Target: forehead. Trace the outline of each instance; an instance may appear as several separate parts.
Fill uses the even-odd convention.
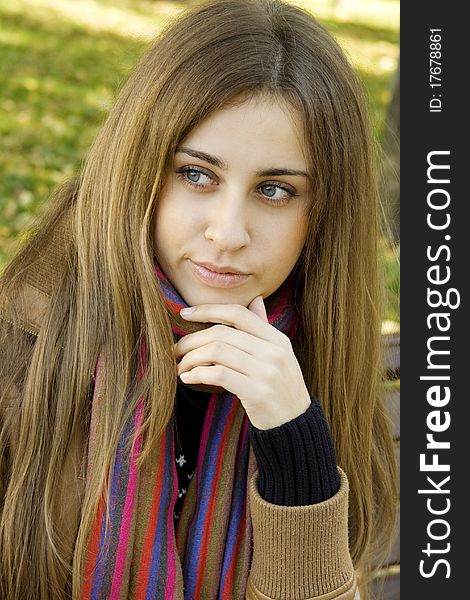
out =
[[[233,106],[228,106],[212,113],[188,134],[181,144],[221,157],[230,167],[232,162],[239,163],[250,163],[253,171],[255,166],[280,166],[295,169],[305,169],[305,163],[303,141],[303,123],[300,113],[290,104],[281,98],[255,97]]]

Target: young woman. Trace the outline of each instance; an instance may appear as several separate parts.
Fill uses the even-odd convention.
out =
[[[336,42],[307,12],[278,0],[211,0],[189,10],[172,22],[160,35],[123,88],[80,173],[57,190],[30,240],[6,268],[1,281],[1,446],[0,597],[12,600],[113,598],[118,599],[347,599],[366,596],[371,559],[391,533],[396,507],[396,477],[391,438],[381,396],[381,290],[378,265],[379,210],[373,171],[373,151],[362,90]]]

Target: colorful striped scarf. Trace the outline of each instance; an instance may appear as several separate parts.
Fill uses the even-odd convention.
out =
[[[125,452],[126,442],[141,423],[144,403],[142,399],[120,438],[110,483],[110,520],[107,532],[105,526],[105,501],[101,503],[94,521],[87,550],[81,599],[141,600],[226,599],[244,599],[252,553],[252,528],[247,497],[247,484],[257,467],[249,442],[248,419],[242,405],[233,393],[211,393],[203,426],[195,477],[191,480],[185,499],[176,534],[174,530],[173,511],[178,491],[178,481],[175,463],[174,414],[145,468],[138,469],[136,461],[141,447],[141,438],[137,439],[131,452]],[[292,339],[298,322],[298,314],[293,305],[290,278],[266,301],[269,322]],[[191,323],[179,316],[179,310],[187,305],[156,264],[155,269],[172,324],[175,341],[190,332],[212,325]],[[91,478],[97,427],[103,396],[105,361],[101,355],[96,366],[89,443],[89,461],[87,478]]]

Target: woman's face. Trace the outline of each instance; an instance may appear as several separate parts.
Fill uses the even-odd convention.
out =
[[[307,232],[308,176],[302,149],[300,116],[285,102],[257,97],[238,106],[216,111],[190,132],[179,146],[156,211],[153,229],[155,254],[161,267],[188,305],[207,303],[235,303],[247,306],[258,294],[266,298],[280,286],[292,270],[303,248]],[[214,271],[241,273],[245,276],[214,275]]]

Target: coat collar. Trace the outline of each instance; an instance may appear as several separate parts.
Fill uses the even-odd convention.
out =
[[[13,299],[0,306],[0,314],[4,319],[30,334],[37,336],[42,324],[53,294],[61,279],[67,261],[67,252],[71,242],[71,219],[70,210],[58,218],[41,254],[34,255],[34,242],[30,247],[30,262],[22,274],[22,284],[17,290]]]

